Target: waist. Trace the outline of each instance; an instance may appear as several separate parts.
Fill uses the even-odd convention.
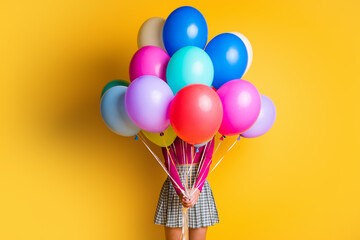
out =
[[[199,162],[195,163],[191,163],[193,164],[189,163],[176,163],[176,166],[195,166],[199,165]]]
[[[183,185],[184,187],[184,183],[188,180],[189,182],[190,180],[192,184],[194,180],[196,180],[200,170],[199,166],[201,165],[197,164],[189,165],[176,165],[177,173],[178,174]]]

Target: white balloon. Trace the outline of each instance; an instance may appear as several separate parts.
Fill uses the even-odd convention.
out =
[[[242,34],[237,32],[229,32],[235,35],[241,39],[245,45],[248,53],[248,62],[244,73],[245,75],[248,70],[252,62],[253,56],[253,52],[252,47],[249,40]]]
[[[162,33],[165,20],[164,18],[157,17],[153,17],[144,22],[140,28],[138,34],[138,48],[139,48],[150,45],[159,47],[166,51],[164,46],[163,41]]]

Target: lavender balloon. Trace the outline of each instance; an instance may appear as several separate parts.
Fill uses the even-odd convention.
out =
[[[125,104],[128,115],[136,125],[146,131],[154,133],[160,133],[166,130],[170,126],[169,113],[169,107],[171,102],[174,97],[173,93],[169,86],[161,79],[157,77],[148,75],[144,75],[135,79],[129,86],[125,96]]]
[[[272,127],[275,121],[276,117],[276,109],[274,104],[272,100],[268,97],[264,95],[261,95],[261,108],[259,116],[254,124],[250,129],[240,135],[246,138],[253,138],[258,137],[264,134],[269,131]]]

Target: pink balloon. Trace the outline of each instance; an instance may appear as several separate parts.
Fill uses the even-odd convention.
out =
[[[154,46],[146,46],[139,49],[134,55],[131,60],[129,69],[130,81],[132,81],[141,76],[146,75],[150,75],[158,77],[166,82],[166,71],[167,65],[171,57],[162,49],[158,47]]]
[[[261,106],[261,100],[260,95],[258,91],[254,85],[247,81],[238,79],[237,80],[233,80],[226,83],[219,88],[217,92],[222,102],[223,106],[223,119],[219,131],[220,134],[227,136],[235,135],[240,134],[246,131],[254,124],[258,117],[260,112]]]

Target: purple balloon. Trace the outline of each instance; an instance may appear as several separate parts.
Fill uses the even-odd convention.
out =
[[[274,104],[272,100],[268,97],[264,95],[261,95],[261,108],[259,116],[256,121],[255,123],[250,129],[240,135],[246,138],[253,138],[258,137],[264,134],[269,131],[272,127],[275,121],[276,117],[276,109]]]
[[[170,126],[169,111],[170,103],[174,97],[173,93],[169,86],[161,79],[157,77],[148,75],[144,75],[137,78],[131,83],[127,90],[125,97],[125,104],[128,115],[135,124],[146,131],[154,133],[160,133],[166,130]]]
[[[217,92],[220,98],[223,105],[223,119],[221,125],[219,129],[219,133],[223,135],[228,136],[240,134],[244,132],[250,128],[255,122],[259,115],[261,106],[261,101],[259,92],[253,84],[247,81],[239,79],[231,80],[232,81],[227,82],[219,88]]]

